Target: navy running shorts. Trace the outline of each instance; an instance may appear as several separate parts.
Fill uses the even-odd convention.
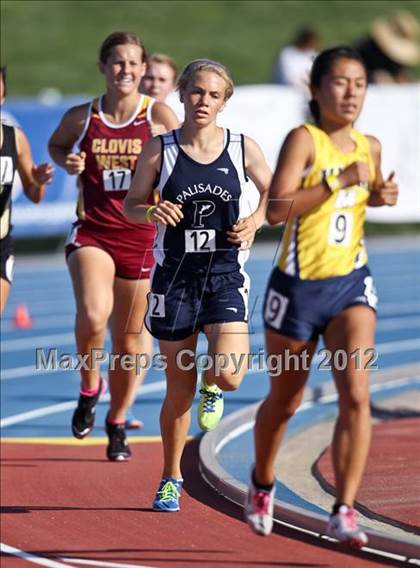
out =
[[[174,272],[156,264],[153,270],[150,293],[148,295],[148,308],[145,320],[146,327],[155,338],[164,340],[177,341],[184,339],[201,330],[206,324],[247,321],[248,315],[249,277],[244,271],[207,275],[205,269],[201,272],[189,273],[182,271]]]
[[[335,277],[319,280],[303,280],[283,273],[276,267],[272,273],[266,291],[263,311],[265,328],[275,331],[282,335],[304,341],[315,341],[322,335],[328,324],[332,319],[345,309],[355,305],[366,305],[375,311],[378,299],[372,276],[368,268],[364,266],[344,276]]]

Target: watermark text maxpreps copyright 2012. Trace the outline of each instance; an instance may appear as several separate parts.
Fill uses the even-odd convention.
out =
[[[257,352],[244,354],[232,353],[201,353],[195,354],[191,349],[182,349],[176,355],[176,366],[182,371],[187,371],[195,367],[201,370],[213,370],[215,376],[219,376],[222,372],[227,370],[233,374],[237,374],[245,368],[251,371],[266,371],[273,376],[278,376],[284,371],[295,371],[300,370],[309,371],[312,364],[322,371],[345,370],[349,365],[357,369],[378,370],[377,361],[378,355],[374,347],[363,350],[357,349],[351,352],[347,352],[343,349],[339,349],[333,352],[325,348],[318,350],[311,362],[310,353],[306,350],[292,354],[288,348],[283,353],[266,355],[264,349],[260,348]],[[93,349],[88,353],[60,353],[58,348],[36,348],[36,370],[48,371],[66,370],[75,371],[96,369],[103,366],[112,371],[118,369],[125,371],[135,371],[138,375],[141,371],[151,369],[163,371],[168,367],[167,357],[161,353],[148,354],[110,353],[103,349]]]

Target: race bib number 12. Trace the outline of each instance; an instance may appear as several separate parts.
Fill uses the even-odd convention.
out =
[[[216,233],[214,229],[200,229],[196,230],[185,230],[185,251],[191,253],[201,253],[212,252],[216,250]]]

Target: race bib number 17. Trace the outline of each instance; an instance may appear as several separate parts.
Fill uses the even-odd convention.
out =
[[[119,169],[107,170],[103,170],[103,183],[105,191],[117,191],[128,190],[130,186],[131,182],[131,169],[121,168]]]

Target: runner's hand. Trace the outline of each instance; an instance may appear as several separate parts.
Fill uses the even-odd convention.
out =
[[[64,166],[68,174],[73,175],[79,175],[83,172],[85,168],[85,164],[86,154],[84,151],[79,154],[71,153],[67,155],[66,160]]]
[[[231,230],[227,232],[228,237],[228,241],[234,244],[240,245],[241,250],[249,249],[254,241],[255,235],[258,228],[255,222],[253,215],[242,219],[232,226]]]
[[[351,164],[344,169],[338,176],[339,181],[342,188],[349,187],[353,185],[358,185],[362,183],[369,182],[370,178],[370,172],[368,164],[360,161],[356,161]]]
[[[150,216],[150,221],[155,222],[160,222],[166,225],[170,225],[174,227],[184,218],[183,214],[181,210],[182,206],[165,200],[166,201],[160,201],[159,203],[153,211]]]
[[[393,179],[395,172],[391,172],[387,179],[383,182],[382,186],[374,190],[379,196],[383,203],[383,205],[394,206],[397,204],[398,198],[399,190],[398,186]]]
[[[43,163],[37,166],[35,165],[32,166],[32,175],[36,184],[40,186],[51,183],[53,176],[54,171],[54,167],[49,163]]]

